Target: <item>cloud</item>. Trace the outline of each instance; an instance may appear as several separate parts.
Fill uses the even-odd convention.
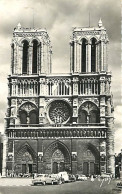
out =
[[[117,128],[122,128],[122,105],[117,105],[119,106],[116,106],[114,115],[115,121],[115,131],[119,129]]]
[[[122,148],[122,140],[121,142],[122,138],[122,128],[120,128],[116,131],[115,136],[115,140],[114,138],[115,142],[115,153],[120,153],[120,152]]]

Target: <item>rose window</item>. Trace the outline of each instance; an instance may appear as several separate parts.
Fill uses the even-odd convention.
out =
[[[61,123],[65,122],[69,119],[70,115],[70,111],[69,107],[66,102],[56,101],[55,101],[51,103],[49,110],[49,116],[52,122],[53,121],[55,123]]]

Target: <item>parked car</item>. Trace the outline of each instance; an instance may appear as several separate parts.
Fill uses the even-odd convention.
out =
[[[69,181],[71,182],[75,182],[76,180],[76,179],[75,175],[69,174]]]
[[[25,173],[24,172],[23,177],[27,177],[27,178],[31,176],[31,174],[29,173]]]
[[[77,175],[77,180],[80,181],[86,181],[87,179],[86,175]]]
[[[53,184],[51,185],[56,184],[57,184],[61,183],[60,178],[58,174],[52,174],[48,175],[45,179],[45,183],[48,184]]]
[[[46,184],[46,180],[45,182],[47,176],[49,175],[47,174],[38,174],[36,178],[32,180],[32,185],[38,185],[42,184],[45,185]]]
[[[111,174],[109,173],[105,173],[101,174],[100,178],[101,176],[101,179],[107,178],[111,178]]]
[[[49,184],[53,184],[51,185],[55,184],[59,184],[60,182],[60,177],[56,174],[49,174],[51,175],[45,174],[38,174],[38,176],[34,179],[32,181],[32,185],[38,185],[43,184],[41,185]]]
[[[64,179],[64,182],[69,182],[69,177],[67,172],[65,171],[61,172],[59,172],[58,175],[63,181]]]

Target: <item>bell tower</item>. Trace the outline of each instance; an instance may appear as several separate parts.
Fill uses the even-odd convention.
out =
[[[101,18],[98,23],[98,27],[75,27],[72,33],[72,37],[70,41],[70,71],[73,77],[73,119],[74,123],[79,122],[79,116],[85,120],[83,121],[88,123],[91,119],[89,114],[86,115],[83,111],[81,116],[78,111],[79,107],[78,102],[81,98],[83,102],[88,100],[92,102],[93,98],[99,110],[97,113],[96,118],[99,118],[98,124],[103,126],[107,128],[107,133],[105,141],[100,143],[100,157],[101,155],[100,164],[100,172],[104,171],[110,172],[114,174],[114,141],[113,118],[113,103],[111,91],[111,74],[108,70],[108,42],[109,42],[107,33],[105,28],[102,23]],[[95,114],[94,117],[95,120]]]
[[[15,29],[14,30],[13,34],[13,38],[11,46],[11,53],[12,51],[11,58],[11,74],[14,75],[22,75],[47,74],[51,73],[51,49],[49,36],[46,30],[44,29],[35,29],[23,28],[20,23],[19,23]]]
[[[108,41],[108,36],[106,32],[106,29],[103,27],[101,19],[100,20],[98,24],[98,27],[94,28],[93,27],[83,28],[77,28],[77,27],[73,29],[73,34],[72,39],[70,43],[70,59],[71,57],[70,69],[72,73],[88,73],[103,72],[107,72],[108,68],[107,55],[107,48],[109,40]]]

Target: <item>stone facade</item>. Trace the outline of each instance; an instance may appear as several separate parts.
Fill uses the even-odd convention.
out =
[[[14,29],[11,47],[11,75],[8,76],[8,86],[9,90],[8,99],[8,106],[5,121],[5,127],[3,155],[3,175],[25,173],[55,173],[66,170],[66,171],[74,174],[81,173],[88,175],[95,174],[100,174],[103,172],[111,172],[114,176],[114,140],[113,117],[113,107],[111,89],[111,75],[108,71],[107,57],[108,53],[107,49],[108,41],[106,30],[102,25],[100,20],[97,28],[74,28],[70,42],[70,73],[53,75],[51,72],[52,67],[51,56],[51,44],[49,36],[46,30],[42,29],[33,29],[23,28],[20,24]]]

